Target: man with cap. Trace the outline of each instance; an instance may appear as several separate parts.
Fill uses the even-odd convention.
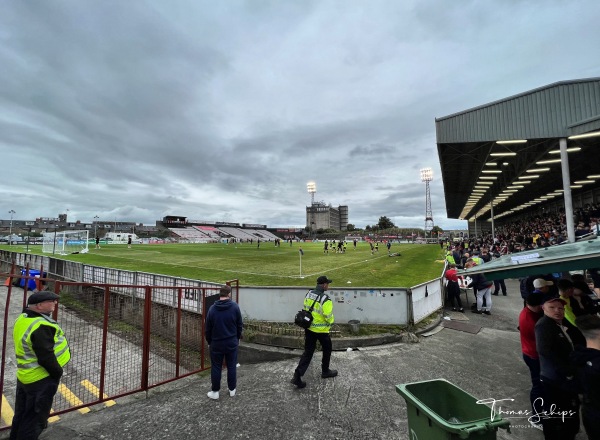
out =
[[[298,365],[295,370],[291,383],[299,388],[305,388],[306,382],[302,378],[309,366],[316,348],[317,340],[321,345],[323,354],[321,368],[321,378],[331,378],[337,376],[338,372],[329,368],[332,350],[332,344],[329,332],[334,321],[333,308],[333,302],[326,293],[332,280],[325,276],[320,276],[317,280],[317,285],[315,289],[309,290],[305,296],[303,307],[308,311],[313,306],[312,314],[313,320],[310,327],[305,330],[305,348]]]
[[[50,316],[54,311],[59,296],[49,291],[40,291],[34,293],[29,297],[27,306],[14,324],[13,335],[17,364],[17,383],[15,403],[15,409],[10,436],[10,440],[29,439],[37,439],[41,433],[46,427],[53,399],[57,391],[60,379],[63,374],[63,368],[71,358],[69,347],[64,332]]]
[[[579,430],[579,400],[578,396],[579,388],[576,378],[576,369],[568,359],[576,346],[585,346],[585,339],[577,328],[564,319],[564,300],[558,297],[552,297],[545,300],[542,306],[544,315],[535,325],[536,346],[540,362],[540,379],[542,384],[543,398],[543,409],[545,413],[541,417],[545,439],[568,440],[573,440]]]
[[[554,286],[554,282],[546,280],[542,278],[536,278],[533,282],[534,289],[533,293],[541,293],[544,297],[544,301],[552,297],[556,296],[549,289]]]

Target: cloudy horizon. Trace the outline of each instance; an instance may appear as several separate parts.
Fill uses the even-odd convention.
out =
[[[151,224],[169,214],[198,220],[261,224],[271,227],[305,227],[305,207],[311,203],[305,183],[317,182],[315,199],[331,205],[349,205],[349,222],[359,227],[375,224],[384,215],[400,227],[424,227],[426,186],[420,181],[419,169],[432,167],[431,193],[434,224],[446,229],[466,229],[466,222],[447,218],[435,138],[435,119],[559,81],[600,76],[598,2],[510,2],[329,1],[303,0],[295,2],[260,1],[80,2],[69,0],[62,2],[5,2],[0,19],[0,144],[5,165],[0,178],[5,220],[14,209],[14,218],[26,220],[68,212],[70,221],[117,220]]]

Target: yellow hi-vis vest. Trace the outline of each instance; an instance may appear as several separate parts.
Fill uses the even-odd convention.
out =
[[[38,360],[32,346],[31,337],[33,332],[43,325],[49,326],[55,328],[54,347],[54,353],[60,366],[62,367],[67,364],[71,356],[67,340],[63,331],[54,320],[43,315],[31,318],[26,313],[22,313],[17,319],[14,326],[13,334],[14,344],[17,362],[17,379],[24,384],[28,384],[36,382],[49,376],[48,372],[45,368],[38,364]]]
[[[319,291],[311,290],[306,294],[303,306],[305,310],[309,310],[315,299],[317,299],[312,312],[313,320],[309,329],[311,331],[317,333],[328,333],[334,321],[333,308],[333,304],[328,295],[324,292],[320,293]]]

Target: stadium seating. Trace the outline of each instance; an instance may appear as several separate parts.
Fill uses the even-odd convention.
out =
[[[191,243],[205,243],[218,241],[193,227],[186,227],[184,228],[169,228],[169,230],[176,234],[182,239],[187,241]]]
[[[215,240],[220,240],[221,236],[219,233],[220,232],[217,228],[209,226],[194,226],[194,228],[205,234],[209,237],[214,239]]]

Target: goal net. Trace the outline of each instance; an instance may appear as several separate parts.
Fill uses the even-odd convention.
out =
[[[53,253],[63,255],[78,253],[88,253],[89,230],[77,230],[75,231],[47,232],[43,234],[43,253]]]

